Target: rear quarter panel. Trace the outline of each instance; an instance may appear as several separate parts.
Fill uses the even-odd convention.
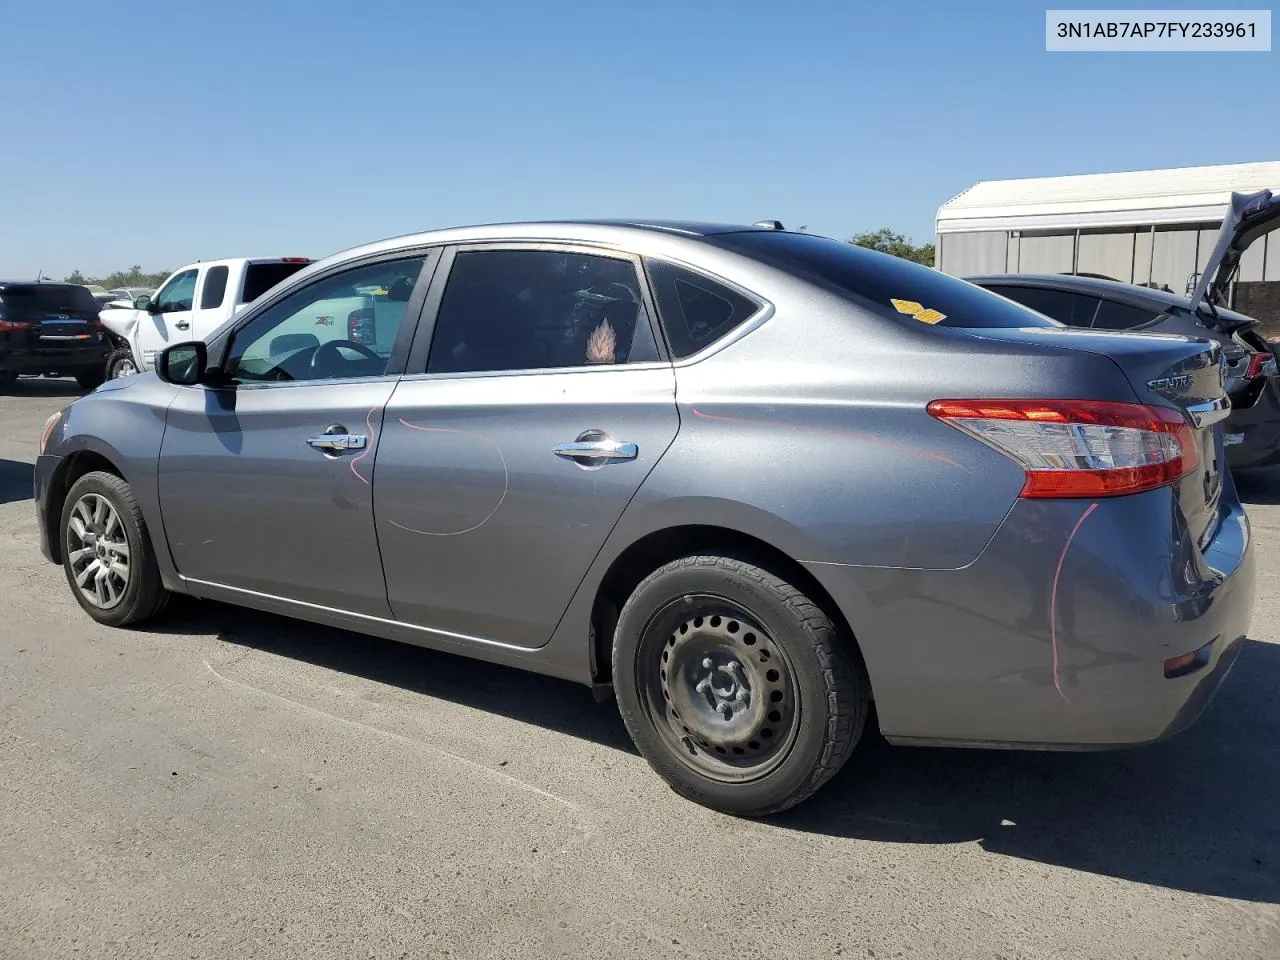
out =
[[[776,315],[754,332],[701,362],[676,368],[681,432],[634,502],[618,533],[663,525],[678,517],[698,517],[694,522],[732,527],[765,538],[797,560],[883,567],[954,569],[970,563],[988,543],[1020,492],[1024,472],[1006,457],[930,416],[925,409],[930,400],[989,396],[1097,396],[1132,401],[1133,392],[1119,367],[1105,357],[1036,346],[1009,347],[944,328],[913,328],[869,314],[833,297],[801,288],[778,291]]]
[[[722,527],[767,542],[796,561],[867,570],[963,569],[982,553],[1013,506],[1024,481],[1023,470],[1002,455],[930,416],[925,408],[932,399],[984,396],[1091,396],[1132,401],[1133,391],[1119,366],[1105,356],[1033,344],[1007,346],[941,328],[914,328],[865,313],[843,300],[774,272],[761,271],[767,286],[750,276],[728,278],[765,294],[776,310],[760,327],[704,359],[676,365],[679,434],[636,495],[593,564],[559,626],[551,650],[566,651],[587,631],[594,596],[610,567],[627,548],[650,534],[685,525]],[[858,596],[856,575],[840,597],[855,633],[874,606]]]

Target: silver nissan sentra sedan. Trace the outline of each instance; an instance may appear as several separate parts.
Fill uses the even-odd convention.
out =
[[[1072,330],[999,296],[915,264],[765,222],[748,227],[687,223],[552,222],[447,229],[366,245],[311,265],[272,290],[203,343],[177,343],[159,354],[154,373],[109,382],[49,419],[34,480],[44,556],[64,566],[72,594],[95,621],[120,627],[154,618],[174,593],[192,594],[537,671],[613,691],[637,748],[677,792],[731,814],[761,816],[794,806],[820,787],[848,760],[871,714],[892,743],[1080,749],[1139,744],[1169,736],[1195,719],[1233,662],[1249,624],[1255,584],[1249,525],[1224,460],[1221,422],[1228,412],[1219,347],[1198,338]]]

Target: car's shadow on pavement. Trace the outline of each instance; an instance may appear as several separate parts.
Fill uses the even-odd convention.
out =
[[[1201,721],[1179,737],[1150,747],[1103,753],[1041,753],[887,747],[878,737],[868,736],[839,776],[805,804],[768,821],[773,827],[876,842],[942,844],[976,842],[990,852],[1178,890],[1280,904],[1280,645],[1250,642]],[[225,642],[295,659],[533,724],[628,752],[635,752],[613,703],[596,704],[585,687],[525,672],[214,603],[184,601],[160,629],[170,632],[215,633]]]
[[[799,830],[895,843],[974,843],[993,853],[1185,891],[1269,903],[1280,903],[1280,679],[1280,645],[1250,641],[1201,720],[1184,734],[1153,746],[1111,752],[1051,753],[895,748],[873,743],[858,752],[837,778],[809,802],[775,819],[776,824]]]
[[[613,703],[597,704],[588,688],[579,684],[369,636],[356,634],[218,603],[183,599],[156,627],[156,631],[217,635],[223,642],[259,650],[511,718],[629,752],[636,752]]]
[[[29,463],[4,459],[0,459],[0,504],[29,500],[33,497],[34,466]]]

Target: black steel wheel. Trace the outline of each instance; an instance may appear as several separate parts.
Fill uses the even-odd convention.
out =
[[[830,617],[792,584],[762,568],[732,557],[685,557],[656,570],[637,587],[620,614],[614,645],[615,690],[624,720],[641,753],[678,793],[700,803],[735,815],[761,816],[792,807],[813,793],[842,767],[861,734],[870,700],[865,674],[852,639],[841,637]]]

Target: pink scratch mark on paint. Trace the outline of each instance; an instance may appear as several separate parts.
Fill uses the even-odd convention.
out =
[[[472,532],[487,523],[501,508],[509,489],[509,468],[501,448],[490,439],[480,434],[460,429],[420,426],[399,418],[401,424],[410,429],[423,432],[447,433],[477,438],[492,447],[499,457],[504,471],[504,481],[502,493],[494,507],[482,520],[462,530],[442,532],[420,530],[389,520],[389,524],[405,531],[426,536],[454,536]]]
[[[1070,703],[1062,688],[1059,672],[1059,651],[1057,639],[1057,600],[1060,578],[1068,551],[1081,526],[1091,513],[1100,505],[1094,501],[1079,517],[1069,535],[1060,554],[1052,582],[1050,602],[1050,631],[1053,678],[1055,689],[1065,702]]]
[[[744,418],[710,414],[695,407],[692,411],[693,417],[709,420],[789,428],[842,437],[889,447],[904,453],[967,470],[964,466],[948,456],[872,435],[830,428],[791,423],[783,420]]]
[[[372,420],[373,414],[378,410],[376,406],[370,409],[366,417],[366,426],[370,441],[363,452],[354,458],[349,463],[350,469],[354,476],[363,483],[369,486],[369,480],[363,477],[358,470],[356,465],[372,451],[374,442]]]

